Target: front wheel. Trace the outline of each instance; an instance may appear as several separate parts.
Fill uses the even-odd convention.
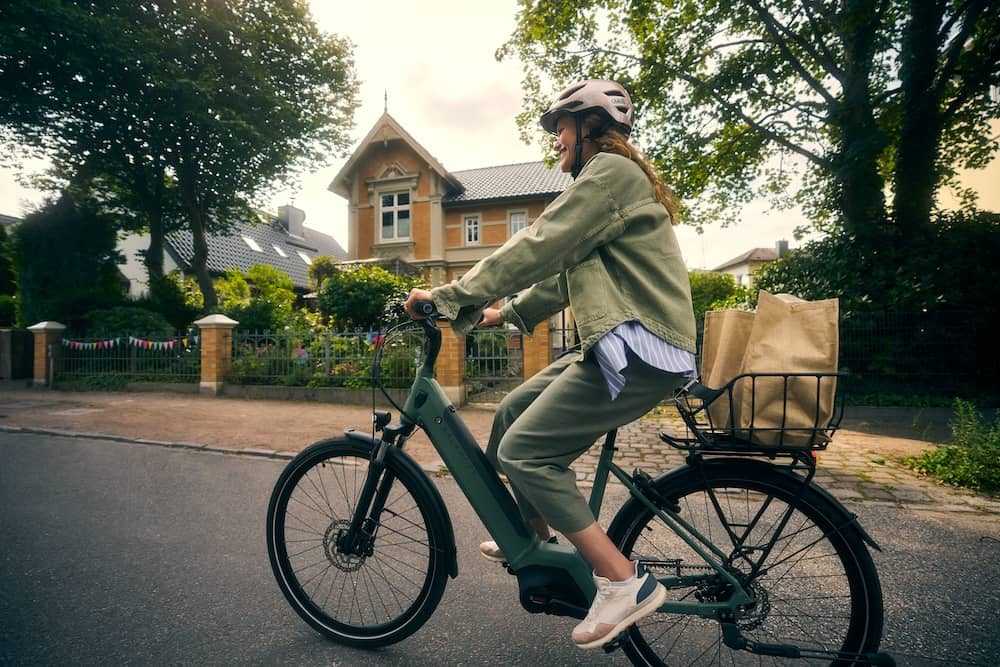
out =
[[[306,449],[288,464],[274,487],[267,513],[267,543],[269,558],[279,586],[294,610],[311,626],[331,639],[354,646],[375,647],[398,642],[418,629],[434,611],[442,595],[448,574],[448,559],[453,551],[447,515],[425,474],[394,451],[385,459],[385,472],[394,478],[388,497],[373,530],[370,545],[359,553],[345,553],[337,539],[349,528],[368,472],[372,445],[345,438],[323,441]]]
[[[836,501],[765,463],[743,460],[718,460],[666,474],[655,482],[662,502],[678,511],[678,516],[728,556],[724,564],[754,600],[730,619],[743,637],[759,644],[794,646],[825,655],[797,659],[759,655],[729,648],[723,641],[723,627],[719,620],[691,615],[655,613],[629,629],[623,647],[635,665],[843,665],[864,664],[843,657],[876,651],[882,636],[883,611],[880,585],[872,559],[851,517]],[[659,578],[675,577],[668,601],[724,602],[732,592],[729,586],[668,526],[638,501],[632,500],[623,507],[609,529],[609,536],[628,558],[641,561]]]

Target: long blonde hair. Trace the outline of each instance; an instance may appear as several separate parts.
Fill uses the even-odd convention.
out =
[[[601,152],[607,152],[627,157],[640,166],[651,183],[654,190],[654,196],[666,209],[670,215],[672,224],[678,224],[679,201],[672,189],[663,181],[645,154],[627,140],[624,134],[615,128],[611,128],[593,140]],[[601,117],[595,114],[584,121],[589,125],[592,118],[601,123]]]

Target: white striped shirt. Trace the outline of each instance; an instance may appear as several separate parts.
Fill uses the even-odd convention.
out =
[[[629,321],[620,324],[599,339],[594,346],[595,357],[607,382],[612,400],[616,399],[625,384],[625,378],[622,372],[627,366],[626,347],[647,364],[663,371],[678,373],[692,378],[695,373],[695,355],[671,344],[654,335],[637,321]]]

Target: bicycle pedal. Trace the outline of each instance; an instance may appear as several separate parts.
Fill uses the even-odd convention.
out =
[[[613,639],[602,646],[602,649],[604,652],[609,654],[620,648],[622,644],[622,635],[620,634]]]

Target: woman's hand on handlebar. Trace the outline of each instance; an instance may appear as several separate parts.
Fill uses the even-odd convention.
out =
[[[417,311],[417,302],[432,302],[431,291],[415,288],[410,291],[404,304],[404,309],[411,319],[418,320],[427,318],[426,314]]]
[[[493,308],[487,308],[482,311],[482,317],[478,325],[480,327],[486,327],[497,326],[503,323],[504,321],[500,313],[499,309]]]

